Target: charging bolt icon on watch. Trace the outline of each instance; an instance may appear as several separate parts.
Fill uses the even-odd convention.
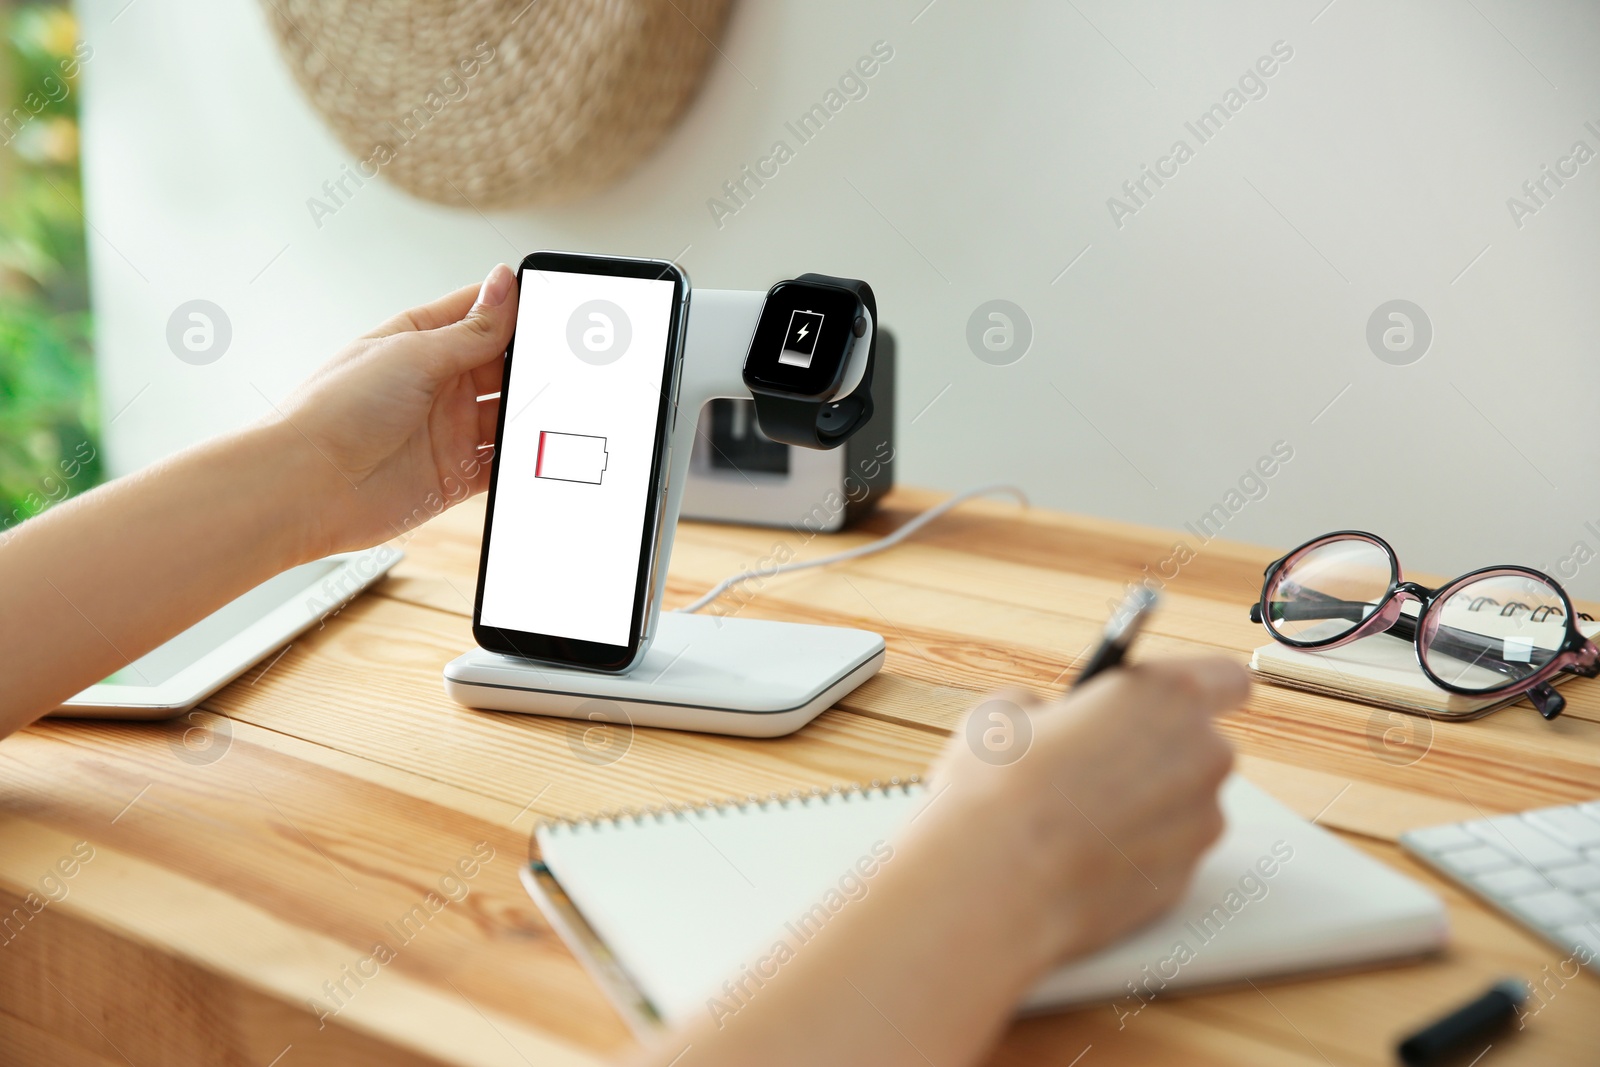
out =
[[[778,362],[788,365],[809,368],[815,352],[818,338],[825,316],[819,312],[797,309],[791,313],[791,317],[783,347],[778,356]]]

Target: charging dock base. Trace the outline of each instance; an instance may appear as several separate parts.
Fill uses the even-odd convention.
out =
[[[840,627],[662,612],[654,639],[642,660],[626,674],[612,674],[563,669],[473,648],[454,660],[444,670],[446,692],[457,702],[475,708],[752,737],[777,737],[797,730],[878,672],[885,659],[885,640],[877,633]]]

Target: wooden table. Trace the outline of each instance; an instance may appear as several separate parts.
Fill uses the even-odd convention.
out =
[[[44,723],[0,745],[0,1015],[0,1060],[54,1065],[569,1064],[599,1061],[631,1041],[623,1024],[530,902],[515,876],[537,818],[905,775],[924,770],[975,693],[1006,683],[1050,691],[1092,641],[1125,581],[1172,555],[1173,534],[993,502],[973,502],[881,557],[774,579],[741,609],[746,615],[849,625],[882,631],[890,648],[883,673],[793,737],[759,742],[638,729],[619,760],[598,759],[569,722],[461,709],[443,695],[440,668],[471,643],[469,623],[482,509],[469,503],[420,530],[391,579],[208,702],[191,719],[162,724]],[[1363,707],[1262,686],[1225,725],[1246,776],[1378,858],[1429,884],[1450,903],[1454,947],[1425,963],[1156,1001],[1122,1027],[1108,1006],[1016,1023],[994,1060],[1006,1064],[1388,1065],[1395,1036],[1508,974],[1537,978],[1558,968],[1562,955],[1424,870],[1395,845],[1409,827],[1600,795],[1600,684],[1575,682],[1566,716],[1546,724],[1525,705],[1467,725],[1388,720]],[[1245,617],[1272,551],[1215,541],[1180,570],[1140,655],[1217,650],[1242,657],[1264,637]],[[672,607],[787,544],[805,558],[879,536],[938,498],[900,489],[863,532],[809,539],[783,531],[687,524],[679,536],[666,599]],[[1588,973],[1557,987],[1523,1033],[1496,1045],[1485,1065],[1590,1063],[1600,1045],[1600,981]]]

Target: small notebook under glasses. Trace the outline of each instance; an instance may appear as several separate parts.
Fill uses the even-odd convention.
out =
[[[1523,700],[1521,693],[1476,697],[1450,693],[1434,685],[1418,665],[1412,641],[1381,633],[1332,649],[1305,652],[1274,641],[1255,649],[1249,667],[1260,680],[1280,686],[1357,701],[1373,706],[1446,719],[1472,719]],[[1600,633],[1600,622],[1579,622],[1579,630],[1588,638]],[[1495,620],[1474,619],[1473,630],[1481,632]],[[1551,682],[1559,686],[1576,676],[1561,672]],[[1348,624],[1334,620],[1324,624],[1336,630]],[[1301,636],[1315,640],[1314,629]]]

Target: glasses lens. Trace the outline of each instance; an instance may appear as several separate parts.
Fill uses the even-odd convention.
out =
[[[1438,679],[1462,689],[1485,692],[1512,687],[1544,667],[1560,652],[1567,633],[1565,606],[1559,592],[1547,582],[1519,573],[1484,576],[1447,592],[1423,620],[1420,648],[1423,662]]]
[[[1383,548],[1369,541],[1353,538],[1327,542],[1308,551],[1278,573],[1267,593],[1270,626],[1277,634],[1293,642],[1310,643],[1334,640],[1349,633],[1374,612],[1391,587],[1392,567],[1389,555]]]

